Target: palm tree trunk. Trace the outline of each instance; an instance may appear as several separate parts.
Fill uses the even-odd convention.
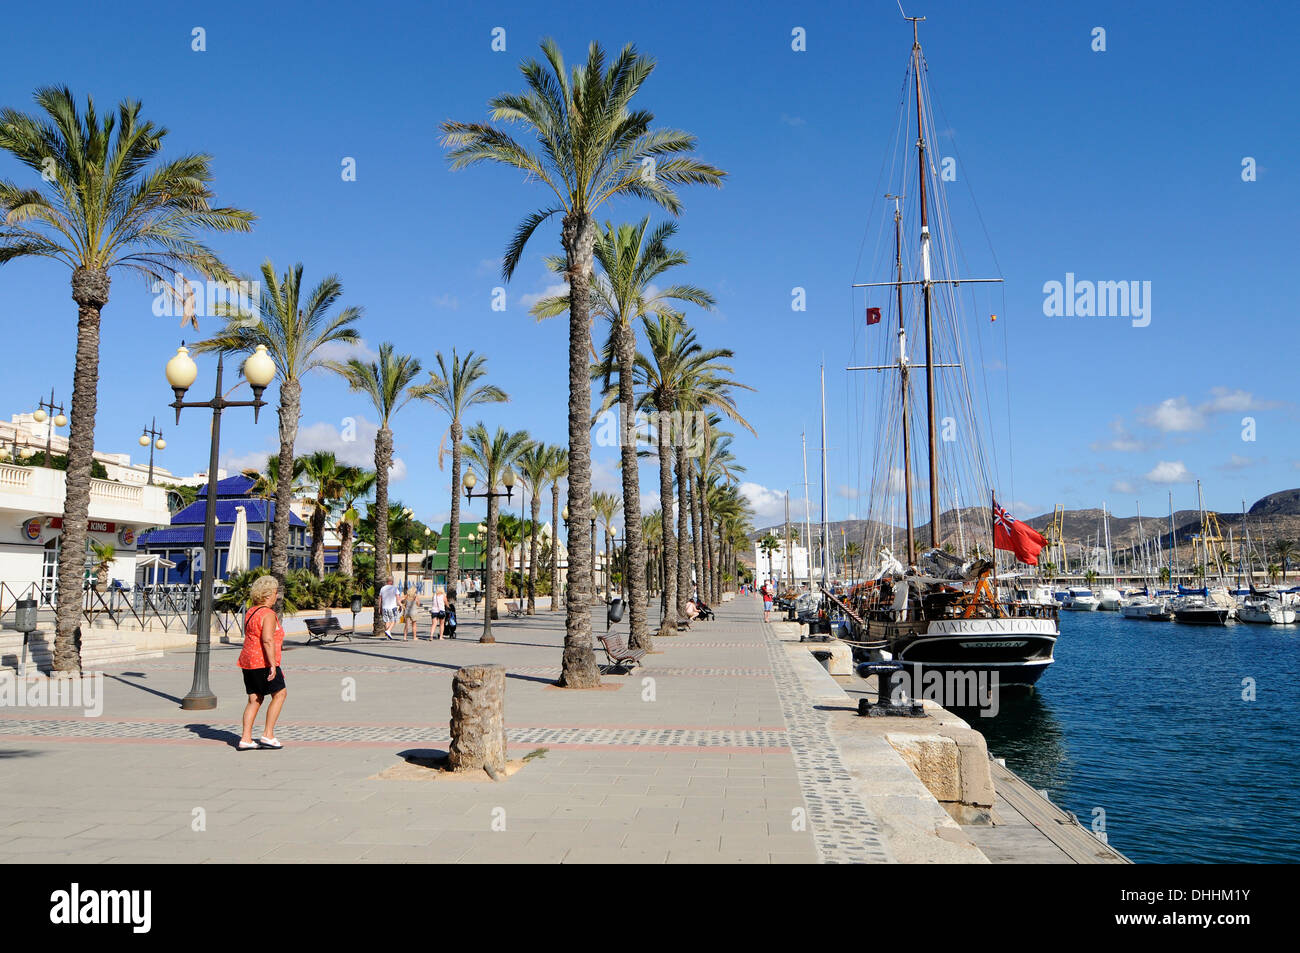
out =
[[[60,542],[53,669],[55,673],[80,672],[80,623],[85,591],[84,566],[88,537],[88,514],[93,458],[95,420],[96,416],[101,313],[109,298],[110,278],[105,270],[77,268],[72,274],[72,299],[78,304],[77,344],[67,459],[62,538]]]
[[[280,445],[279,456],[279,474],[277,482],[271,553],[271,571],[281,585],[277,611],[281,613],[289,564],[289,543],[291,504],[293,485],[294,443],[300,420],[301,383],[294,379],[285,379],[280,385],[279,430]]]
[[[374,456],[376,469],[375,492],[375,526],[376,546],[374,570],[375,605],[372,623],[372,634],[377,638],[383,635],[384,631],[380,593],[387,580],[389,569],[388,494],[389,467],[393,451],[392,432],[387,426],[381,426],[376,435]]]
[[[452,457],[450,525],[448,544],[448,557],[446,581],[446,591],[454,597],[456,595],[460,570],[460,500],[462,459],[461,459],[463,431],[460,419],[453,419],[450,429],[452,444]]]
[[[639,470],[634,400],[635,331],[631,324],[620,320],[616,323],[620,410],[622,418],[621,460],[625,535],[625,572],[630,606],[629,643],[632,647],[652,651],[653,644],[648,626],[647,594],[643,569],[646,559],[641,516]]]
[[[697,478],[704,552],[706,597],[710,606],[716,605],[718,601],[718,595],[714,583],[715,552],[714,552],[711,515],[708,504],[708,494],[703,475],[699,474]]]
[[[492,494],[492,481],[488,480],[488,485],[486,530],[487,570],[484,574],[484,621],[482,633],[479,642],[484,643],[494,643],[491,622],[495,612],[496,594],[496,582],[498,570],[502,563],[502,558],[498,552],[500,545],[497,534],[498,508],[498,498]]]
[[[551,563],[551,611],[557,611],[559,607],[560,581],[558,575],[558,559],[559,503],[559,490],[558,479],[552,482],[552,518]]]
[[[570,289],[568,434],[569,440],[568,504],[570,515],[570,586],[566,609],[566,636],[560,684],[565,687],[588,688],[600,686],[600,676],[592,646],[590,574],[589,558],[591,503],[591,383],[589,358],[590,348],[590,277],[593,266],[594,228],[590,215],[584,212],[573,212],[564,216],[562,238],[566,256],[566,271]]]
[[[656,426],[660,466],[661,526],[663,557],[662,561],[663,603],[664,612],[660,632],[671,635],[676,633],[676,625],[679,618],[677,590],[677,554],[676,539],[672,525],[673,493],[672,461],[669,445],[671,426],[668,406],[659,406]]]
[[[527,592],[527,615],[536,615],[537,564],[538,558],[538,528],[540,516],[540,500],[534,486],[531,501],[531,522]]]
[[[339,556],[339,572],[342,576],[349,577],[353,575],[353,535],[351,523],[346,520],[341,520],[338,527],[340,539]]]
[[[707,596],[707,586],[703,573],[702,546],[700,532],[701,528],[699,510],[699,498],[694,477],[694,465],[691,458],[687,458],[686,475],[686,482],[689,496],[691,527],[691,539],[694,564],[696,591],[703,596]]]
[[[678,491],[677,510],[677,609],[679,617],[685,617],[686,611],[685,603],[690,593],[691,557],[689,545],[687,486],[685,479],[685,448],[678,438],[676,450],[676,474]]]
[[[311,547],[311,566],[313,574],[319,579],[324,578],[324,547],[325,511],[322,505],[318,502],[312,512],[311,525],[312,540]]]

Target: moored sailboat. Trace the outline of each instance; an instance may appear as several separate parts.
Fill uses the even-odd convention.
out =
[[[867,307],[867,326],[883,325],[886,310],[893,335],[878,335],[883,362],[849,369],[889,372],[881,389],[886,418],[879,423],[868,525],[896,525],[900,515],[905,527],[905,562],[882,545],[874,574],[847,593],[827,597],[844,622],[842,630],[861,660],[890,659],[944,672],[995,674],[997,685],[1032,686],[1052,663],[1059,628],[1057,604],[1002,585],[996,570],[996,552],[1009,550],[1022,562],[1033,566],[1046,539],[997,504],[962,357],[957,286],[999,282],[1003,279],[972,279],[936,273],[956,259],[946,242],[947,209],[926,144],[933,138],[918,25],[923,18],[910,18],[914,30],[909,72],[915,103],[916,155],[914,192],[904,182],[886,197],[893,200],[893,279],[853,286],[892,292],[881,307]],[[959,522],[958,540],[944,539],[939,502],[963,491],[975,503],[974,518],[993,545],[990,550],[954,554],[955,543],[965,548]],[[913,425],[921,410],[911,375],[923,370],[928,483],[924,489],[914,485]],[[963,456],[955,448],[939,455],[937,396],[943,386],[947,406],[958,405],[964,419],[944,425],[962,431]],[[914,193],[920,251],[912,279],[905,275],[902,237],[904,198]],[[923,495],[929,498],[928,549],[918,549],[915,515]],[[924,363],[913,365],[908,349],[909,334],[923,341]],[[933,221],[929,213],[930,191],[937,202]],[[936,374],[950,371],[953,376],[941,386]]]

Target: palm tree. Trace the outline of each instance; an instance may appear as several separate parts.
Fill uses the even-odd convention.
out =
[[[361,520],[356,507],[357,502],[367,496],[375,486],[376,472],[357,467],[346,467],[343,472],[339,496],[339,502],[343,509],[337,528],[340,540],[338,569],[343,576],[353,576],[353,551],[355,530]]]
[[[411,383],[420,373],[421,367],[419,360],[412,356],[395,353],[393,343],[385,342],[380,345],[377,361],[365,362],[354,358],[345,363],[329,362],[327,366],[345,378],[353,391],[365,392],[378,414],[378,428],[375,439],[375,508],[380,512],[387,511],[389,472],[393,456],[392,418],[414,395]],[[371,632],[377,639],[384,630],[378,595],[390,570],[388,528],[384,520],[376,528],[374,577],[376,602]]]
[[[857,542],[851,541],[844,546],[844,556],[847,562],[848,574],[848,581],[857,578],[853,571],[855,563],[859,561],[862,554],[862,548]]]
[[[531,499],[531,529],[529,547],[529,565],[527,587],[527,614],[535,615],[538,550],[538,532],[540,524],[540,495],[549,480],[558,447],[534,442],[519,458],[519,467],[529,488]]]
[[[324,578],[324,539],[327,517],[342,496],[347,468],[339,465],[334,454],[328,451],[317,451],[304,459],[304,471],[314,498],[310,526],[312,539],[310,554],[311,571],[318,578]]]
[[[570,293],[569,326],[569,515],[570,596],[566,601],[566,636],[561,686],[584,688],[599,686],[600,676],[592,648],[588,556],[591,505],[590,418],[590,283],[596,234],[594,214],[605,201],[617,197],[646,198],[676,215],[682,207],[674,187],[687,184],[721,185],[725,172],[691,157],[696,138],[681,131],[652,129],[653,114],[643,109],[629,110],[629,104],[655,67],[629,43],[607,68],[601,46],[592,42],[586,64],[567,75],[559,48],[549,37],[540,44],[550,71],[531,58],[520,65],[528,88],[523,94],[502,94],[489,101],[493,121],[521,124],[536,136],[540,149],[534,153],[501,128],[488,123],[443,122],[442,129],[453,169],[488,161],[510,165],[554,192],[554,204],[525,216],[503,258],[503,276],[509,281],[533,232],[556,214],[562,217],[561,238]]]
[[[353,325],[362,317],[362,308],[351,306],[329,313],[344,293],[337,275],[327,275],[304,299],[302,295],[302,263],[297,263],[281,277],[277,275],[270,259],[261,264],[262,283],[256,320],[226,307],[220,310],[229,320],[224,330],[194,346],[197,352],[250,353],[263,344],[277,366],[279,389],[279,466],[283,472],[293,467],[295,438],[300,424],[302,380],[312,369],[337,366],[325,358],[324,346],[335,343],[354,343],[360,339]],[[271,572],[280,581],[282,597],[288,566],[291,489],[287,483],[277,488],[271,551]]]
[[[684,611],[690,572],[683,563],[688,503],[686,496],[686,456],[685,426],[691,414],[707,417],[707,410],[716,409],[750,429],[729,395],[730,388],[740,386],[730,378],[731,368],[720,361],[733,355],[729,349],[704,350],[679,315],[659,315],[642,319],[649,352],[637,356],[638,382],[643,387],[642,406],[654,414],[660,465],[660,488],[664,546],[667,555],[665,597],[665,631],[675,631],[676,621]],[[677,472],[679,489],[677,534],[672,527],[674,462]],[[676,444],[675,462],[669,445]]]
[[[647,559],[643,567],[647,589],[652,592],[657,591],[656,587],[661,585],[659,581],[659,573],[661,546],[661,515],[659,511],[642,516],[642,536],[646,543]]]
[[[711,310],[715,302],[709,293],[692,285],[675,285],[658,291],[653,283],[670,269],[689,262],[684,252],[667,248],[667,241],[677,232],[675,223],[665,222],[648,235],[649,215],[636,225],[624,224],[616,228],[610,223],[597,230],[593,253],[601,271],[593,276],[591,288],[593,310],[607,321],[610,332],[593,375],[602,379],[605,411],[616,402],[619,408],[619,433],[627,559],[634,566],[645,562],[645,546],[641,532],[640,491],[634,385],[636,349],[635,320],[650,314],[676,314],[674,303],[686,302]],[[630,643],[637,648],[652,649],[646,618],[646,594],[641,574],[632,574],[628,584],[630,607]],[[540,318],[556,317],[569,309],[569,295],[563,294],[541,299],[531,312]],[[563,275],[565,262],[560,258],[549,258],[548,263],[553,270]],[[611,388],[611,376],[617,368],[618,385]]]
[[[715,561],[712,526],[711,502],[713,487],[722,481],[733,481],[738,473],[743,473],[746,469],[738,464],[730,448],[734,436],[718,429],[721,417],[712,413],[706,423],[701,457],[698,462],[697,484],[700,502],[701,519],[704,530],[704,550],[706,597],[710,605],[715,604],[720,597]]]
[[[454,348],[449,364],[440,351],[435,354],[436,369],[429,372],[430,380],[413,391],[417,398],[430,401],[445,412],[450,419],[449,428],[439,446],[438,463],[440,470],[444,463],[445,438],[450,435],[452,460],[450,525],[452,539],[449,543],[446,587],[449,592],[455,593],[460,572],[459,560],[454,556],[461,535],[459,530],[463,427],[464,412],[475,406],[508,401],[508,396],[500,387],[480,382],[487,372],[485,356],[477,355],[471,349],[462,360]]]
[[[531,441],[526,431],[509,432],[499,427],[491,436],[482,422],[475,424],[466,435],[465,451],[470,461],[480,472],[487,498],[486,540],[492,543],[492,550],[488,555],[489,571],[485,573],[484,600],[484,628],[479,642],[495,643],[491,628],[492,615],[495,610],[495,592],[494,577],[499,565],[505,565],[497,550],[498,498],[493,494],[494,488]]]
[[[79,111],[69,88],[44,87],[34,93],[39,112],[28,114],[9,108],[0,110],[0,147],[41,177],[42,186],[31,189],[0,179],[0,265],[24,257],[53,258],[71,269],[71,296],[78,306],[77,339],[66,469],[53,667],[55,673],[76,672],[82,667],[78,645],[84,586],[84,558],[88,541],[88,515],[97,407],[101,312],[109,300],[111,271],[118,270],[140,275],[158,287],[185,271],[220,281],[232,280],[234,274],[202,240],[204,232],[250,232],[254,215],[238,208],[213,206],[211,156],[202,153],[150,164],[161,155],[167,130],[140,119],[141,103],[123,100],[115,113],[100,117],[88,97],[85,113]]]
[[[522,520],[512,514],[504,513],[498,516],[496,540],[503,554],[502,567],[499,573],[494,565],[493,574],[501,576],[502,592],[503,596],[510,596],[509,576],[515,563],[514,558],[515,549],[519,548],[522,556],[522,542],[525,537],[526,529]]]
[[[552,493],[552,536],[551,559],[552,597],[551,607],[553,612],[558,609],[558,595],[561,589],[558,572],[558,539],[560,531],[559,488],[560,481],[568,475],[568,451],[561,447],[553,447],[554,453],[551,466],[548,470],[547,477],[551,485]]]
[[[770,579],[772,575],[772,556],[774,552],[780,548],[780,542],[775,535],[770,532],[759,541],[759,547],[768,559],[768,575]]]
[[[1295,542],[1290,540],[1279,540],[1275,545],[1275,554],[1282,568],[1282,582],[1285,584],[1290,561],[1295,557],[1297,550],[1297,546]]]

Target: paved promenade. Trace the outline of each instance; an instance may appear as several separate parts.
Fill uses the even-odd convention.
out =
[[[607,676],[600,691],[556,689],[563,633],[560,613],[494,623],[495,645],[477,644],[478,618],[468,617],[459,641],[392,642],[367,638],[320,647],[290,635],[284,658],[290,693],[277,733],[285,750],[238,753],[234,748],[244,699],[234,646],[213,646],[212,684],[221,702],[215,712],[189,713],[177,708],[190,683],[192,654],[179,650],[105,671],[103,714],[87,718],[80,710],[0,706],[0,862],[166,862],[298,861],[355,862],[745,862],[883,861],[893,859],[865,802],[855,792],[827,729],[755,599],[742,598],[682,636],[661,639],[643,669],[630,676]],[[487,661],[507,666],[506,722],[511,758],[541,751],[506,781],[378,779],[411,755],[446,751],[452,674],[463,665]]]

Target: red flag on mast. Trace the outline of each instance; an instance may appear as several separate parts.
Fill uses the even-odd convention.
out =
[[[995,548],[1014,552],[1018,560],[1029,565],[1038,565],[1038,554],[1047,544],[1046,538],[1021,521],[1015,519],[993,499],[994,529],[993,534]]]
[[[868,307],[866,310],[866,323],[868,326],[880,323],[882,315],[880,307]]]

